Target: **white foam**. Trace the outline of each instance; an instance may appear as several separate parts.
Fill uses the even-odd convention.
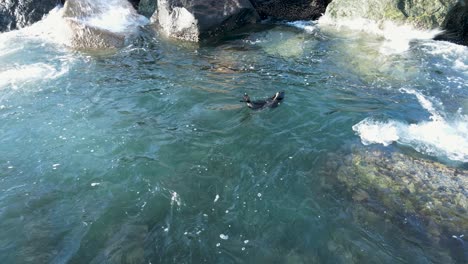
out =
[[[318,24],[323,27],[331,26],[339,29],[346,28],[356,31],[364,32],[382,37],[384,39],[379,51],[384,54],[388,55],[402,53],[408,50],[412,41],[419,40],[429,40],[434,38],[438,34],[442,32],[440,29],[428,30],[422,30],[416,29],[410,25],[398,25],[391,21],[379,21],[379,22],[363,18],[345,19],[341,19],[337,20],[332,18],[327,15],[323,15],[319,20]]]
[[[423,47],[426,52],[445,61],[447,65],[451,65],[451,68],[468,76],[468,47],[448,42],[442,41],[435,41],[431,42],[424,43]]]
[[[83,18],[82,21],[86,25],[103,29],[116,33],[123,33],[131,31],[140,26],[143,26],[149,23],[149,21],[146,17],[139,15],[135,14],[131,9],[121,6],[109,6],[105,12],[89,17]]]
[[[54,79],[59,77],[68,72],[68,67],[66,66],[59,70],[51,65],[43,63],[37,63],[33,64],[16,66],[5,70],[0,70],[0,88],[10,85],[14,88],[18,88],[18,85],[34,81],[46,79]]]
[[[288,22],[287,25],[288,25],[305,30],[306,32],[311,33],[315,31],[317,29],[316,22],[312,21],[294,21],[292,22]]]
[[[371,118],[367,118],[352,127],[353,129],[361,138],[362,143],[366,145],[375,143],[387,146],[394,142],[410,146],[422,153],[437,156],[443,156],[456,161],[468,162],[468,116],[457,113],[455,117],[449,120],[442,114],[436,110],[432,102],[426,97],[417,91],[409,89],[401,89],[402,92],[414,95],[416,96],[421,106],[431,114],[429,121],[424,121],[414,124],[408,124],[404,122],[392,120],[384,121],[379,121]]]
[[[91,15],[79,18],[64,18],[64,7],[58,6],[50,11],[42,20],[30,26],[20,29],[0,34],[0,43],[10,43],[18,40],[19,38],[24,39],[38,39],[43,42],[52,43],[70,46],[74,32],[65,19],[71,19],[75,21],[86,25],[103,29],[116,33],[133,32],[139,27],[148,24],[149,20],[145,17],[137,14],[133,8],[129,7],[129,4],[125,5],[120,1],[104,1],[92,2],[96,7],[96,12]],[[11,53],[15,46],[8,48],[11,50],[4,50],[3,47],[8,47],[13,45],[0,44],[0,56]]]
[[[362,143],[365,145],[373,144],[374,143],[381,144],[387,146],[396,141],[400,138],[399,133],[400,129],[398,128],[399,124],[393,121],[386,122],[382,122],[376,121],[372,119],[366,119],[352,127],[357,133],[361,138]]]
[[[63,18],[63,8],[58,6],[52,10],[40,21],[28,27],[12,32],[18,38],[40,39],[40,40],[45,42],[65,45],[69,45],[72,34],[70,27],[65,22]]]

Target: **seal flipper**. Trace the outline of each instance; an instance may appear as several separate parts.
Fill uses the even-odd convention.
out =
[[[265,100],[261,100],[251,101],[250,97],[245,93],[241,102],[245,102],[249,108],[256,110],[261,109],[266,107],[270,107],[272,108],[277,107],[280,102],[284,99],[284,91],[283,91],[275,93],[276,94],[271,97]]]

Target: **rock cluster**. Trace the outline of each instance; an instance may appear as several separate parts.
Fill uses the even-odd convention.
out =
[[[252,24],[258,21],[259,17],[252,5],[248,0],[232,0],[218,1],[194,0],[182,2],[183,1],[163,0],[158,0],[157,11],[157,24],[166,35],[174,38],[198,42],[202,38],[209,38],[222,32],[232,30],[244,25]]]
[[[134,8],[147,17],[152,17],[155,27],[159,29],[169,37],[190,41],[200,41],[251,24],[257,23],[260,19],[269,18],[284,20],[309,20],[318,18],[325,12],[331,19],[346,19],[363,18],[380,22],[389,20],[396,23],[409,24],[421,29],[431,29],[440,28],[445,31],[435,39],[446,40],[461,44],[468,45],[468,2],[458,0],[447,0],[443,1],[433,0],[416,1],[412,0],[126,0]],[[0,0],[0,32],[23,27],[39,20],[59,3],[63,4],[66,0]],[[82,2],[75,0],[68,0],[72,2]]]

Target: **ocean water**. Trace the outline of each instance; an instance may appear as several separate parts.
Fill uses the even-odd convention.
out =
[[[107,22],[121,9],[85,21],[120,33],[129,27],[141,31],[141,36],[129,42],[128,46],[108,52],[76,51],[67,46],[68,29],[60,24],[62,9],[58,8],[42,21],[26,29],[0,34],[0,258],[3,263],[467,263],[466,234],[443,233],[437,238],[417,222],[400,222],[387,217],[384,207],[366,208],[351,198],[337,181],[329,178],[333,173],[326,165],[330,158],[341,159],[334,153],[344,153],[350,148],[365,148],[371,145],[439,161],[447,166],[465,170],[468,159],[468,48],[445,42],[432,41],[425,33],[415,39],[403,34],[369,32],[323,23],[305,21],[275,24],[235,33],[214,44],[197,45],[168,40],[144,26],[147,21],[137,17],[114,24]],[[285,101],[278,108],[252,111],[239,101],[245,92],[255,99],[264,98],[285,90]]]

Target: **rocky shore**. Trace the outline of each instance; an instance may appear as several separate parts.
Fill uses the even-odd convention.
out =
[[[444,30],[435,39],[449,41],[468,46],[468,5],[463,1],[454,0],[436,1],[429,0],[416,2],[409,0],[370,0],[360,1],[338,0],[224,0],[217,1],[195,0],[179,1],[175,0],[130,0],[129,3],[141,14],[151,18],[152,26],[171,38],[197,42],[212,38],[227,32],[256,23],[263,19],[288,20],[316,20],[324,13],[331,18],[339,20],[363,18],[380,23],[384,21],[391,21],[397,24],[408,24],[419,29],[440,29]],[[66,0],[2,0],[0,4],[0,32],[12,30],[29,25],[39,20],[58,4],[64,4]]]

